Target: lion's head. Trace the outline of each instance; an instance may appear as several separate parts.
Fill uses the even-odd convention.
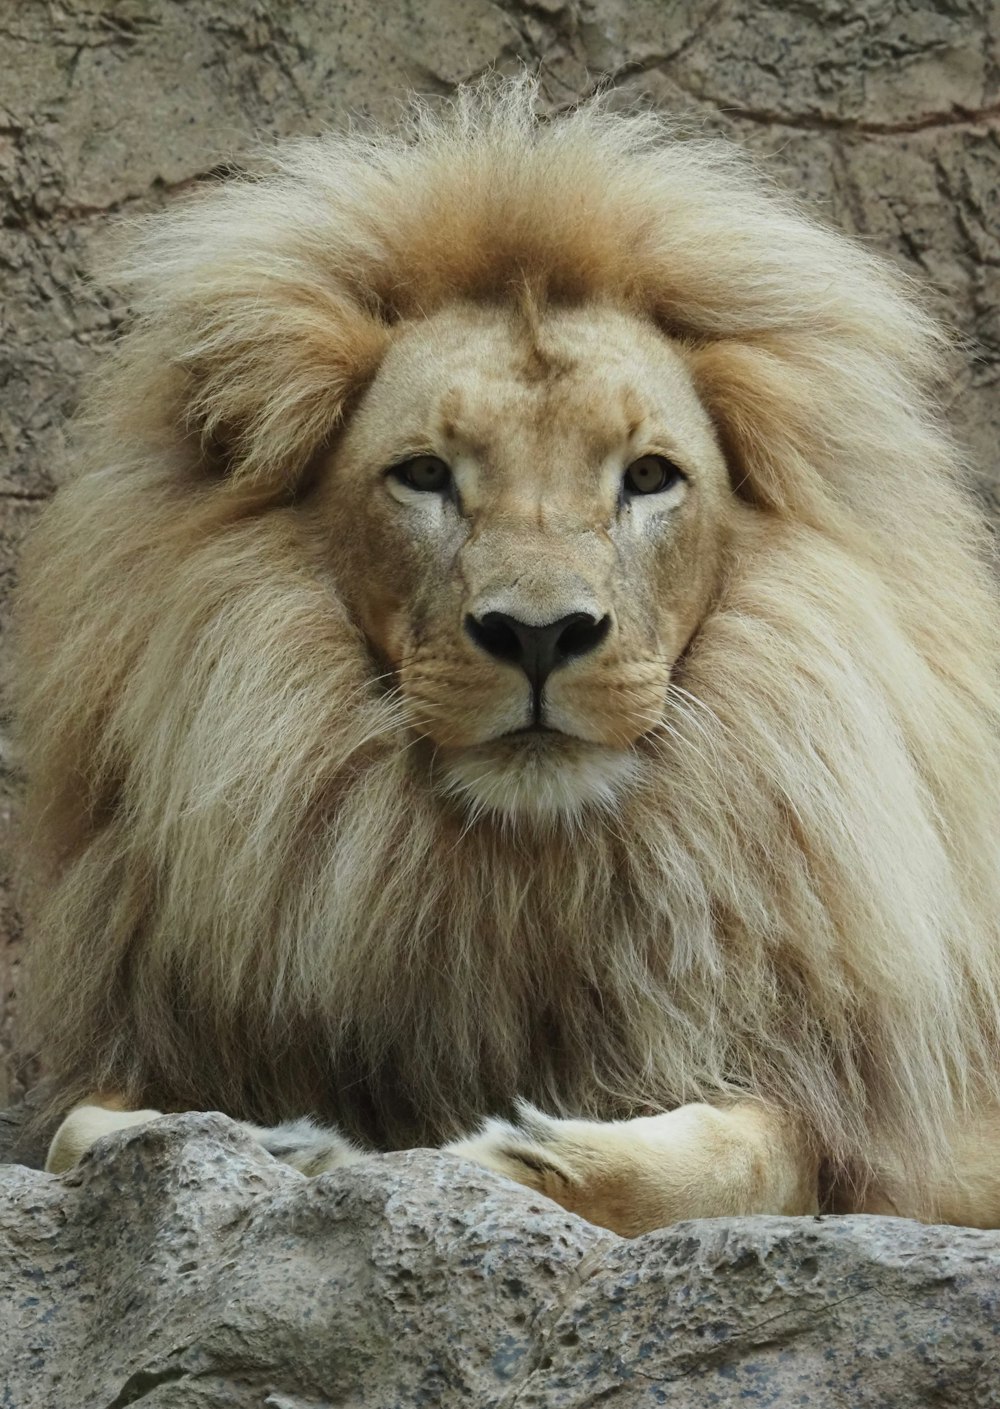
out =
[[[795,1107],[836,1162],[925,1156],[976,1084],[996,1085],[1000,782],[997,610],[978,525],[933,402],[943,340],[898,276],[779,196],[723,144],[679,140],[661,120],[584,111],[542,123],[524,85],[471,96],[404,133],[333,137],[290,148],[260,177],[223,183],[152,223],[121,278],[133,289],[135,323],[107,364],[84,434],[84,472],[56,500],[28,558],[21,602],[19,692],[36,872],[33,1033],[67,1098],[112,1086],[139,1104],[203,1104],[257,1117],[321,1111],[385,1143],[430,1139],[523,1095],[556,1109],[605,1115],[748,1088]]]
[[[556,814],[580,817],[589,804],[612,806],[636,774],[636,751],[658,731],[675,664],[694,635],[718,584],[733,513],[727,467],[684,355],[649,322],[602,305],[546,311],[460,303],[402,330],[330,454],[322,459],[307,516],[319,562],[329,572],[385,679],[413,723],[414,766],[426,771],[428,785],[457,795],[461,803],[511,818]]]

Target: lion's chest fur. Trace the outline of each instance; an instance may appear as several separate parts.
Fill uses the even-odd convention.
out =
[[[484,827],[443,832],[441,818],[396,768],[392,825],[355,850],[344,803],[333,846],[346,849],[338,865],[329,855],[308,888],[315,905],[290,913],[232,915],[228,947],[241,958],[222,969],[203,964],[207,943],[195,944],[183,922],[171,927],[175,967],[172,1047],[148,1048],[140,1025],[133,1036],[144,1068],[143,1098],[175,1106],[196,1101],[261,1121],[314,1113],[381,1147],[423,1144],[454,1136],[524,1097],[549,1110],[616,1118],[653,1106],[667,1107],[724,1082],[734,1020],[719,1022],[719,990],[706,1002],[705,982],[695,982],[692,942],[680,968],[670,915],[660,906],[636,903],[637,876],[612,828],[594,826],[586,837],[551,833],[530,846]],[[144,965],[163,950],[149,941],[135,959],[130,981],[140,989],[154,982]]]

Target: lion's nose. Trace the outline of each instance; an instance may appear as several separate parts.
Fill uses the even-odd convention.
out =
[[[469,635],[479,647],[498,659],[522,667],[537,694],[553,671],[570,660],[596,650],[611,629],[609,615],[598,618],[587,612],[572,613],[544,625],[533,625],[501,612],[486,612],[480,619],[469,614],[465,624]]]

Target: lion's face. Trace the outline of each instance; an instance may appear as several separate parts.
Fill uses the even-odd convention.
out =
[[[314,540],[369,643],[379,672],[399,690],[436,780],[472,805],[507,814],[576,812],[584,803],[611,803],[637,767],[635,746],[660,723],[672,669],[698,627],[719,577],[730,497],[725,463],[681,352],[639,319],[601,308],[548,313],[544,318],[461,305],[401,331],[332,454],[312,504]]]

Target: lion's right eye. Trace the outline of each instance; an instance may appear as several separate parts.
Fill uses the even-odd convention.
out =
[[[451,488],[451,472],[447,464],[439,458],[431,455],[420,455],[393,467],[389,473],[401,483],[414,490],[431,493],[445,493]]]

